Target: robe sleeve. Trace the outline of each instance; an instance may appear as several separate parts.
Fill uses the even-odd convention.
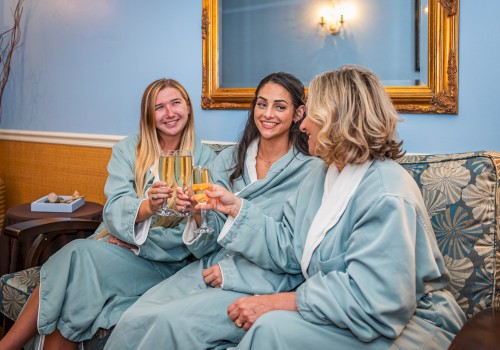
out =
[[[295,205],[298,199],[296,194],[288,196],[283,209],[284,214],[281,222],[277,222],[271,217],[262,212],[258,206],[252,204],[250,201],[244,200],[239,215],[234,221],[231,227],[224,237],[219,240],[219,244],[225,248],[240,254],[250,261],[264,269],[272,271],[276,273],[301,274],[300,263],[297,258],[294,247],[294,227],[296,226]]]
[[[191,223],[187,229],[190,230],[183,233],[184,242],[188,248],[195,257],[199,258],[217,251],[221,249],[221,247],[217,242],[217,237],[227,219],[227,215],[217,212],[218,211],[207,210],[206,215],[207,225],[215,231],[210,233],[206,233],[196,236],[193,231],[196,225]],[[220,152],[214,161],[210,165],[210,180],[212,184],[216,184],[232,191],[232,187],[228,175],[232,169],[232,158],[234,147],[229,147]]]
[[[212,232],[195,235],[193,231],[197,227],[196,222],[190,221],[184,232],[183,237],[184,243],[193,255],[198,259],[204,256],[215,252],[221,249],[221,247],[217,242],[217,235],[227,217],[223,214],[212,211],[207,211],[207,226],[215,230]]]
[[[104,189],[107,200],[103,210],[103,220],[112,235],[123,241],[134,244],[134,240],[136,224],[136,219],[142,198],[138,198],[135,189],[134,173],[135,155],[135,145],[127,140],[115,144],[113,148],[111,158],[108,164],[108,177]]]
[[[181,261],[190,255],[189,251],[182,241],[182,233],[184,229],[185,223],[183,222],[174,227],[167,228],[161,227],[153,227],[149,229],[148,237],[143,245],[141,245],[138,255],[149,260],[168,262],[171,261]]]
[[[218,262],[223,275],[223,282],[222,289],[251,294],[271,294],[289,291],[295,289],[299,284],[303,282],[303,275],[300,273],[294,274],[280,273],[276,273],[258,266],[242,256],[238,254],[231,253]]]
[[[219,244],[225,248],[239,253],[250,261],[263,268],[278,273],[301,274],[300,258],[302,254],[302,248],[296,236],[308,229],[311,218],[304,218],[302,214],[297,216],[297,212],[303,212],[319,206],[316,193],[321,183],[326,173],[326,169],[323,162],[318,159],[310,158],[294,171],[293,175],[300,177],[291,190],[281,200],[271,199],[274,206],[282,208],[282,216],[274,217],[250,201],[243,199],[243,204],[238,215],[225,235],[219,239]]]
[[[402,197],[385,195],[375,200],[359,218],[353,221],[351,234],[347,240],[345,254],[320,263],[321,271],[313,275],[297,289],[297,304],[299,312],[305,320],[315,324],[334,324],[340,328],[347,328],[361,340],[368,342],[380,336],[394,338],[399,335],[416,309],[415,237],[418,230],[426,230],[425,221],[413,205],[407,202]],[[340,220],[350,220],[349,217]]]

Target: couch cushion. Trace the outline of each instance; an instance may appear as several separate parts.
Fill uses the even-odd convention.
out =
[[[0,312],[11,319],[16,320],[20,313],[33,289],[38,285],[40,277],[40,267],[34,267],[32,268],[2,276],[0,280]],[[85,341],[79,345],[79,349],[89,349],[98,350],[103,349],[106,342],[110,335],[112,330],[99,329],[93,338]]]
[[[500,275],[495,274],[500,262],[499,244],[499,177],[500,153],[490,152],[477,152],[460,154],[417,156],[405,156],[399,162],[414,178],[422,192],[439,246],[451,276],[449,288],[468,318],[485,307],[500,306]]]
[[[31,293],[38,283],[40,275],[40,267],[31,268],[2,276],[0,280],[0,301],[1,313],[13,320],[16,320],[19,314]]]

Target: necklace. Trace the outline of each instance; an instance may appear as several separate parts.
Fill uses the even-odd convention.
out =
[[[257,156],[257,158],[261,159],[263,161],[267,168],[270,168],[272,165],[276,160],[272,161],[271,162],[264,159],[258,151]]]

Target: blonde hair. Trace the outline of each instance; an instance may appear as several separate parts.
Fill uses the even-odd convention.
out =
[[[405,154],[401,149],[402,142],[398,142],[396,128],[399,117],[391,101],[378,77],[372,72],[364,67],[353,65],[346,65],[337,70],[326,72],[314,77],[310,84],[307,106],[307,117],[320,126],[320,130],[317,137],[316,155],[323,159],[326,163],[344,166],[349,163],[359,164],[369,160],[382,159],[386,157],[396,159]]]
[[[186,125],[182,131],[180,149],[182,149],[194,151],[195,138],[194,133],[194,117],[192,104],[189,95],[183,86],[175,80],[162,78],[153,82],[144,90],[141,105],[139,140],[136,149],[136,157],[134,173],[135,187],[136,192],[139,198],[142,198],[147,182],[155,175],[154,171],[147,179],[146,174],[153,164],[156,170],[162,148],[160,142],[160,138],[155,126],[155,105],[157,96],[160,91],[168,87],[177,89],[189,107],[188,119]],[[159,217],[155,225],[168,227],[173,226],[183,219],[172,217]],[[168,200],[169,207],[175,208],[175,199],[173,197]]]

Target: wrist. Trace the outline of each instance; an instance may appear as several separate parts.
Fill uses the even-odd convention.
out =
[[[298,310],[296,299],[296,293],[294,292],[283,292],[285,293],[281,293],[275,294],[275,308],[278,310],[299,311]]]
[[[230,212],[229,214],[234,218],[236,218],[238,215],[241,209],[242,203],[242,199],[237,197],[234,204],[230,210]]]

